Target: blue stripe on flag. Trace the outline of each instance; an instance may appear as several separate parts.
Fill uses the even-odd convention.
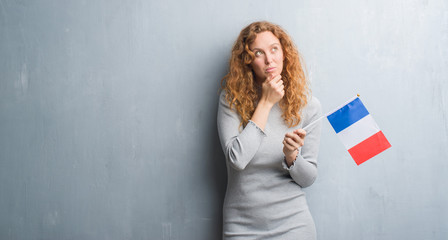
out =
[[[355,98],[355,99],[337,110],[333,113],[327,116],[327,118],[337,134],[338,133],[351,125],[364,117],[369,114],[369,113],[359,98]]]

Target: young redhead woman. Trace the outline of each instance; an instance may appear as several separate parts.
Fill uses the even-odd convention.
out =
[[[232,49],[228,74],[223,78],[217,118],[218,132],[226,160],[228,179],[227,189],[223,209],[223,239],[277,239],[285,240],[316,239],[316,232],[314,222],[309,211],[305,195],[302,189],[311,185],[317,177],[317,160],[321,128],[320,124],[313,125],[306,133],[302,128],[321,116],[321,107],[318,100],[311,96],[299,53],[288,34],[280,26],[267,22],[254,22],[242,30]]]

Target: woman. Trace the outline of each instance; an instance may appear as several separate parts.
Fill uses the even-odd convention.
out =
[[[280,26],[267,22],[254,22],[242,30],[232,49],[229,73],[223,78],[218,113],[218,130],[221,143],[226,159],[228,178],[228,184],[223,209],[223,239],[316,239],[315,226],[302,189],[311,185],[317,176],[317,159],[321,128],[320,124],[314,124],[307,132],[301,129],[321,115],[321,107],[319,101],[310,94],[298,51],[291,39]]]

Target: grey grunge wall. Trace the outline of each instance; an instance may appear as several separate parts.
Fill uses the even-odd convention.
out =
[[[363,240],[374,239],[444,239],[448,234],[448,147],[448,2],[443,0],[315,1],[203,1],[140,1],[0,0],[0,239],[187,239],[221,239],[222,209],[226,185],[225,161],[217,135],[216,118],[219,84],[227,69],[231,46],[242,28],[255,20],[268,20],[283,26],[294,39],[305,60],[313,93],[321,101],[324,112],[331,110],[358,93],[391,144],[391,148],[359,166],[354,163],[328,123],[324,120],[318,165],[320,177],[306,191],[310,208],[316,223],[319,239]]]

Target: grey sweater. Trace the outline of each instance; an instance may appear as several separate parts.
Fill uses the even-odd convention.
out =
[[[319,146],[321,127],[320,123],[313,125],[307,132],[304,145],[301,149],[293,165],[288,168],[284,160],[283,147],[282,142],[285,134],[295,129],[302,128],[321,116],[321,106],[318,100],[313,97],[301,113],[302,119],[298,126],[289,129],[281,116],[282,112],[277,103],[272,109],[264,131],[257,127],[255,123],[250,120],[243,130],[240,126],[240,118],[234,108],[230,109],[225,99],[225,95],[223,91],[220,96],[217,121],[219,137],[226,159],[228,178],[227,189],[223,209],[223,239],[316,239],[316,232],[313,219],[310,214],[304,193],[301,189],[311,185],[317,177],[317,159]]]

